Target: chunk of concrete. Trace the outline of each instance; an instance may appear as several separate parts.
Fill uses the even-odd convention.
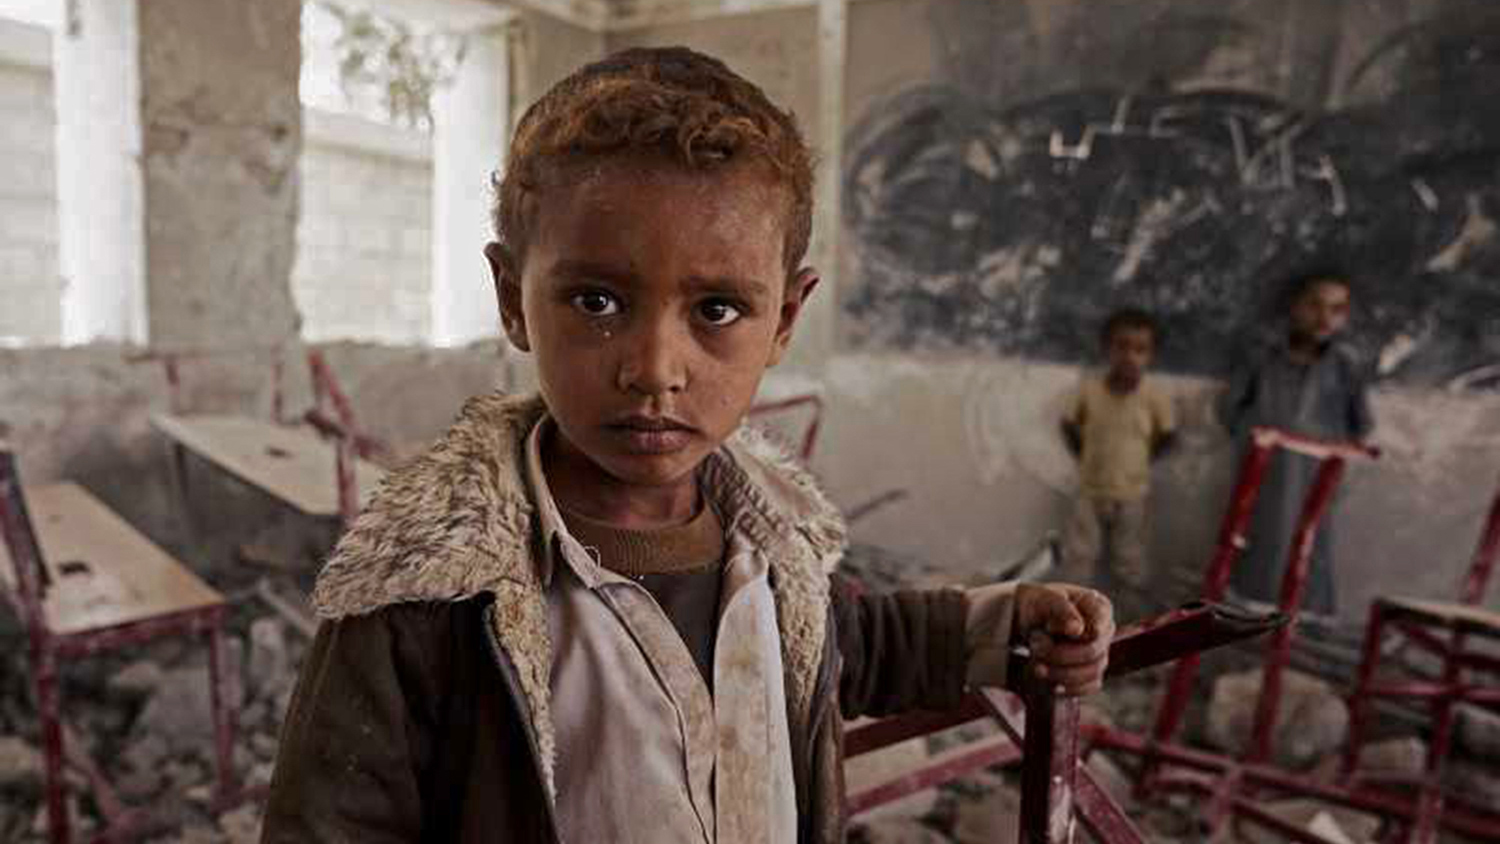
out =
[[[1273,758],[1278,765],[1300,769],[1309,767],[1340,748],[1346,736],[1349,720],[1346,705],[1327,682],[1303,673],[1289,670],[1282,673],[1279,717],[1272,734]],[[1230,752],[1242,751],[1250,741],[1262,680],[1261,669],[1224,675],[1215,682],[1209,705],[1205,738],[1215,747]]]
[[[258,619],[251,624],[249,635],[249,656],[247,670],[247,679],[251,695],[256,698],[273,697],[282,687],[294,681],[284,627],[276,618],[266,617]]]
[[[851,831],[849,839],[851,844],[952,844],[952,840],[938,831],[915,820],[907,818],[886,818],[864,823],[858,823]]]
[[[111,676],[107,684],[111,691],[128,695],[147,696],[158,687],[163,679],[164,669],[156,662],[149,660],[142,660],[132,663]]]
[[[1008,786],[991,791],[976,799],[967,801],[960,805],[953,835],[958,844],[993,844],[993,842],[1017,840],[1020,823],[1020,792]]]
[[[1494,759],[1500,759],[1500,714],[1492,709],[1466,703],[1455,706],[1456,728],[1456,737],[1458,745],[1476,757]]]
[[[1311,799],[1296,799],[1261,804],[1260,808],[1290,824],[1316,833],[1333,842],[1347,842],[1351,844],[1367,844],[1374,841],[1380,827],[1380,819],[1376,816],[1359,812]],[[1237,827],[1241,844],[1282,844],[1286,839],[1282,834],[1243,819]]]
[[[20,737],[14,736],[0,736],[0,788],[10,788],[36,785],[42,781],[44,773],[44,765],[41,751]]]
[[[1500,768],[1492,761],[1482,764],[1451,757],[1444,762],[1444,785],[1467,802],[1489,809],[1500,805]]]
[[[171,753],[192,753],[206,757],[212,754],[213,723],[209,674],[204,667],[171,669],[164,673],[132,728],[139,740],[151,735],[161,735],[166,741]],[[243,702],[243,684],[238,682],[241,648],[231,645],[226,648],[224,691],[227,697],[226,705],[232,710],[238,710]],[[239,640],[231,637],[228,642],[237,644]]]

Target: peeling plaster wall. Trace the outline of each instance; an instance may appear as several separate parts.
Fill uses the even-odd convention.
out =
[[[151,344],[161,347],[275,346],[296,338],[298,321],[289,280],[295,248],[302,115],[298,98],[301,4],[298,0],[142,0],[139,9],[143,103],[148,303]]]
[[[1077,482],[1073,464],[1056,435],[1056,419],[1079,379],[1076,368],[1025,361],[889,354],[843,354],[831,362],[822,385],[830,409],[815,466],[837,502],[849,508],[897,487],[911,496],[876,511],[856,527],[861,538],[940,563],[959,575],[977,575],[1012,561],[1064,521]],[[1350,467],[1340,508],[1344,526],[1337,558],[1341,611],[1349,618],[1362,617],[1371,597],[1382,592],[1452,599],[1470,558],[1500,474],[1500,398],[1418,390],[1380,390],[1373,397],[1386,456],[1378,463]],[[1211,403],[1219,384],[1206,378],[1162,378],[1174,396],[1183,426],[1182,447],[1155,470],[1151,553],[1161,595],[1182,601],[1196,593],[1213,546],[1237,459],[1229,440],[1212,419]]]
[[[700,21],[638,28],[608,35],[606,45],[609,52],[633,47],[685,45],[722,59],[733,69],[764,89],[773,101],[794,113],[805,136],[810,139],[818,138],[817,20],[815,8],[807,8],[742,14]]]
[[[766,393],[819,389],[829,409],[814,466],[840,504],[853,507],[895,487],[909,490],[911,497],[877,511],[855,528],[857,537],[936,561],[959,576],[984,572],[1026,550],[1047,530],[1059,527],[1075,481],[1071,462],[1054,436],[1056,414],[1078,379],[1078,365],[978,350],[851,349],[842,314],[838,355],[775,371]],[[1375,403],[1387,456],[1379,465],[1356,467],[1348,477],[1338,578],[1345,615],[1357,618],[1376,591],[1450,597],[1469,556],[1500,465],[1500,395],[1478,391],[1451,392],[1394,383],[1377,390]],[[155,534],[170,534],[172,514],[164,488],[164,453],[144,425],[147,413],[166,408],[167,392],[159,364],[128,363],[124,349],[0,353],[0,419],[10,423],[31,477],[79,476]],[[528,359],[489,344],[444,351],[337,344],[326,351],[371,432],[399,443],[425,439],[440,431],[465,397],[497,385],[520,391],[533,385]],[[1185,424],[1183,449],[1157,470],[1152,550],[1165,596],[1182,599],[1199,583],[1231,479],[1234,455],[1207,412],[1216,382],[1206,377],[1165,376]],[[811,53],[758,47],[785,37],[787,44],[811,43],[812,17],[802,11],[750,15],[742,31],[726,20],[657,28],[614,36],[607,44],[681,42],[718,52],[808,119],[817,112]],[[909,0],[864,0],[851,6],[847,110],[849,122],[903,84],[928,77],[945,59],[929,39],[915,36],[928,4]],[[528,49],[515,59],[525,76],[523,103],[580,63],[603,54],[605,39],[576,28],[525,15]],[[270,414],[269,358],[239,351],[236,358],[196,375],[183,368],[190,407]],[[1024,6],[1038,22],[1029,35],[1047,50],[1073,50],[1059,23],[1073,3],[1035,1]],[[291,409],[307,400],[300,356],[287,352]],[[839,290],[825,288],[817,294],[842,296],[860,280],[841,273]],[[194,265],[213,273],[212,255],[194,252]],[[836,341],[828,337],[800,337],[798,343]],[[1233,75],[1232,63],[1213,72]]]
[[[605,39],[603,35],[532,11],[519,11],[516,16],[516,35],[511,41],[514,92],[516,107],[512,112],[512,120],[518,122],[526,109],[551,87],[583,64],[605,56]]]
[[[1500,397],[1491,374],[1500,345],[1500,300],[1494,299],[1494,161],[1481,149],[1432,179],[1426,200],[1397,179],[1416,204],[1409,214],[1365,168],[1394,158],[1366,150],[1443,150],[1484,136],[1493,108],[1447,118],[1437,84],[1454,97],[1479,96],[1498,43],[1481,23],[1495,18],[1479,4],[1390,2],[1226,3],[1205,16],[1195,3],[1044,0],[999,5],[975,0],[868,0],[850,5],[843,181],[846,230],[838,290],[840,305],[836,356],[819,375],[831,409],[818,469],[846,506],[898,485],[914,494],[857,526],[866,538],[973,573],[1014,557],[1063,521],[1076,474],[1055,433],[1055,420],[1082,367],[1093,364],[1095,317],[1119,301],[1141,301],[1168,315],[1167,370],[1194,374],[1167,375],[1186,425],[1184,448],[1156,471],[1152,555],[1168,595],[1184,599],[1199,586],[1232,479],[1236,458],[1209,410],[1228,329],[1262,321],[1262,301],[1249,281],[1217,300],[1194,287],[1193,272],[1239,280],[1258,254],[1340,251],[1372,280],[1361,290],[1357,340],[1386,376],[1373,396],[1385,458],[1346,475],[1337,575],[1342,615],[1363,618],[1370,597],[1381,592],[1453,598],[1500,476]],[[1292,114],[1305,107],[1347,110],[1291,143],[1328,144],[1346,122],[1370,121],[1359,142],[1326,148],[1347,179],[1345,217],[1335,216],[1331,183],[1292,155],[1300,192],[1246,187],[1245,204],[1220,191],[1225,213],[1246,215],[1241,223],[1217,230],[1182,208],[1141,200],[1171,180],[1172,162],[1148,157],[1127,116],[1118,141],[1110,137],[1115,111],[1093,112],[1081,91],[1146,88],[1154,84],[1179,90],[1246,89]],[[1010,171],[1030,160],[1026,121],[1057,117],[1065,154],[1082,141],[1088,120],[1098,123],[1091,159],[1059,159],[1034,178],[1078,182],[1044,201],[1005,187]],[[907,116],[913,132],[892,141],[885,157],[866,157],[871,139]],[[1055,249],[985,250],[1039,231],[1068,244]],[[1105,273],[1078,258],[1094,248],[1089,223],[1101,221]],[[1135,236],[1165,214],[1177,228],[1150,244]],[[1078,112],[1024,111],[1028,103],[1063,103],[1072,96]],[[882,183],[910,191],[872,213]],[[1472,31],[1422,24],[1444,14],[1448,24],[1468,14]],[[1363,59],[1398,37],[1401,44],[1362,66]],[[1247,241],[1242,252],[1222,252],[1237,236]],[[1266,258],[1270,273],[1294,263]],[[1102,183],[1089,168],[1112,168]]]
[[[826,361],[798,358],[768,379],[765,395],[820,389],[829,409],[814,466],[840,505],[853,507],[895,487],[910,490],[911,497],[876,511],[856,527],[857,537],[935,561],[959,575],[979,574],[1026,551],[1048,531],[1061,528],[1076,482],[1074,467],[1055,434],[1057,416],[1089,358],[1052,360],[956,341],[895,348],[861,339],[862,324],[903,320],[901,298],[888,297],[860,315],[841,308],[831,337],[799,336],[795,344],[842,349]],[[1463,389],[1451,393],[1417,377],[1386,383],[1373,396],[1386,459],[1349,471],[1342,503],[1338,577],[1342,610],[1350,618],[1362,617],[1370,597],[1383,591],[1449,598],[1469,560],[1500,470],[1500,395]],[[1077,57],[1103,48],[1097,38],[1115,14],[1118,30],[1168,1],[1137,9],[1101,0],[1037,0],[1009,5],[967,0],[864,0],[850,5],[844,122],[848,133],[895,95],[943,78],[983,103],[1101,83],[1099,71]],[[1228,25],[1192,75],[1192,87],[1255,86],[1296,103],[1349,103],[1352,64],[1391,31],[1391,22],[1404,13],[1417,20],[1441,10],[1432,4],[1340,3],[1342,18],[1297,5],[1277,35],[1257,40]],[[1199,587],[1233,478],[1236,457],[1209,410],[1219,382],[1213,377],[1166,374],[1185,426],[1183,448],[1156,471],[1152,549],[1162,595],[1174,601],[1190,597]],[[647,28],[611,35],[607,46],[681,43],[714,53],[797,111],[814,138],[817,89],[814,12],[801,9]],[[1158,53],[1127,54],[1106,73],[1123,85],[1151,62],[1193,61],[1196,35],[1181,33]],[[847,228],[839,273],[815,295],[846,301],[870,278]],[[1443,260],[1482,259],[1489,229],[1459,212],[1441,242],[1471,244],[1463,254],[1438,251]],[[1047,323],[1055,333],[1093,338],[1088,320],[1056,318]],[[1024,281],[1029,266],[1048,257],[1040,253],[989,268]],[[911,210],[937,212],[964,197],[937,191]],[[956,320],[972,310],[957,290],[941,302]],[[1389,86],[1387,67],[1369,69],[1364,85]],[[923,155],[915,146],[890,159],[899,164]],[[934,323],[932,339],[963,337]],[[934,229],[933,244],[960,236]],[[1500,313],[1480,313],[1493,327]],[[965,112],[948,115],[961,128]],[[1260,7],[1241,2],[1230,12]]]

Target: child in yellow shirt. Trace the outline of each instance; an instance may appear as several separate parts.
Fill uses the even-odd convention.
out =
[[[1096,578],[1098,561],[1105,559],[1122,586],[1140,593],[1149,579],[1146,562],[1147,503],[1151,462],[1166,452],[1174,442],[1176,425],[1171,399],[1144,375],[1153,358],[1158,332],[1152,316],[1138,309],[1119,309],[1108,318],[1101,334],[1109,365],[1104,375],[1087,375],[1062,422],[1063,438],[1079,462],[1080,492],[1063,538],[1061,581],[1087,583]]]

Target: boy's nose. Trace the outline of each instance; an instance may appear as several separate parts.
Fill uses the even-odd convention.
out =
[[[667,320],[631,332],[626,336],[618,374],[618,385],[621,391],[649,396],[656,396],[680,392],[686,387],[688,378],[685,357],[682,353],[680,333]]]

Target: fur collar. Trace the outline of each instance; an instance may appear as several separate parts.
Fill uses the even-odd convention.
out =
[[[369,505],[340,540],[316,584],[312,601],[319,617],[333,619],[370,613],[388,605],[409,602],[448,602],[492,594],[490,618],[496,640],[512,664],[527,706],[547,788],[551,792],[555,747],[548,706],[551,653],[541,581],[535,562],[537,522],[524,472],[526,437],[545,411],[542,400],[493,394],[470,399],[449,431],[424,454],[386,477]],[[743,428],[705,466],[706,485],[721,501],[728,531],[742,531],[767,555],[777,602],[790,715],[804,724],[809,714],[826,632],[829,575],[842,555],[847,534],[841,517],[808,473],[753,429]]]

